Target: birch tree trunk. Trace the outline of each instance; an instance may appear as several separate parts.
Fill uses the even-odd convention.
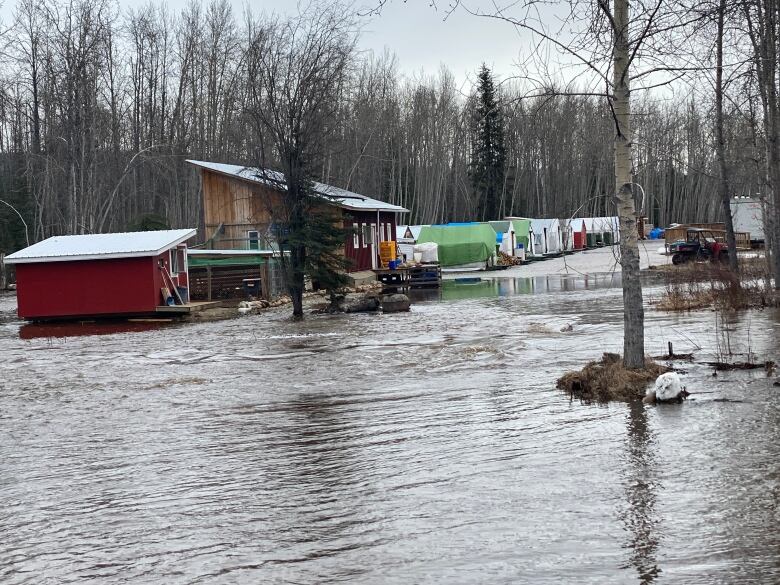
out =
[[[614,96],[612,102],[615,125],[615,170],[617,206],[620,226],[620,255],[624,309],[624,365],[628,368],[644,368],[644,314],[640,270],[637,224],[633,193],[629,66],[629,0],[614,0],[614,23],[615,31],[613,65]]]

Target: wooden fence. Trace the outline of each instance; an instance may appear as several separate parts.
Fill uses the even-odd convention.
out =
[[[267,275],[268,269],[264,266],[221,266],[189,267],[190,298],[196,301],[234,299],[243,299],[248,296],[243,282],[249,278],[259,285],[259,292],[254,296],[268,299],[269,295]]]
[[[725,243],[726,237],[725,224],[721,223],[715,223],[713,224],[686,224],[666,229],[664,234],[665,242],[667,246],[677,241],[687,239],[687,230],[690,228],[698,228],[710,230],[717,241]],[[735,232],[737,249],[751,249],[750,236],[749,232]]]

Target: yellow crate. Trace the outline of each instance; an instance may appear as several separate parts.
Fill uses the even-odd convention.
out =
[[[382,241],[379,246],[380,258],[383,262],[387,262],[393,260],[397,257],[396,241]]]

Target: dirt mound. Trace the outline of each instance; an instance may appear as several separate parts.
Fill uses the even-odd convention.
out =
[[[659,364],[650,358],[646,358],[644,369],[639,370],[627,369],[623,365],[621,356],[611,353],[604,353],[601,360],[589,362],[583,369],[577,372],[570,372],[561,377],[557,382],[557,388],[565,391],[572,397],[588,402],[599,402],[640,400],[644,397],[647,386],[661,374],[671,370],[667,367]]]

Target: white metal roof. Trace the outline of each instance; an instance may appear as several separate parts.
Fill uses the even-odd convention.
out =
[[[16,252],[6,257],[6,262],[12,264],[121,258],[155,256],[187,240],[196,234],[196,229],[179,229],[138,232],[76,235],[54,236]]]
[[[322,183],[314,182],[313,186],[316,193],[342,208],[359,211],[382,211],[402,213],[409,211],[405,208],[384,202],[359,194]],[[191,164],[226,175],[238,177],[242,179],[274,186],[281,189],[286,188],[284,175],[277,171],[237,165],[191,160],[186,161]]]

